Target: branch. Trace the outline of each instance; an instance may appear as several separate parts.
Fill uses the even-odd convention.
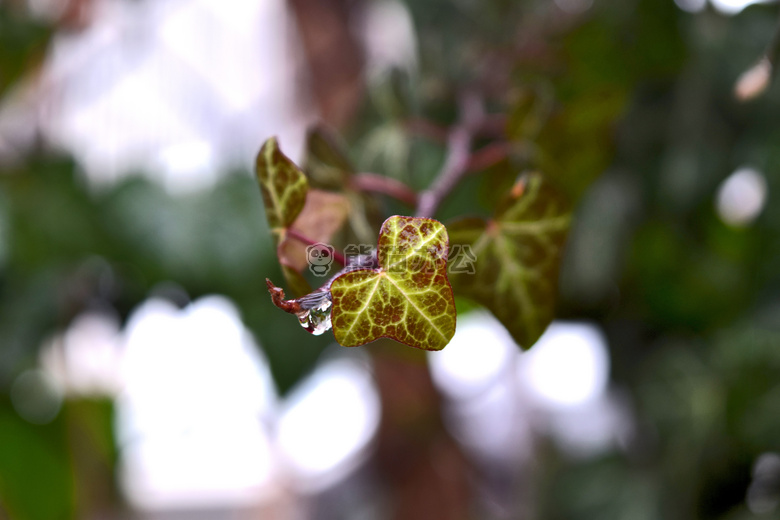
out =
[[[422,118],[408,118],[404,124],[406,130],[415,135],[427,138],[438,143],[446,143],[448,136],[448,132],[446,128],[432,121]],[[503,114],[495,114],[491,115],[484,115],[478,125],[474,128],[474,132],[480,136],[501,138],[505,136],[508,117]]]
[[[417,205],[418,199],[416,192],[401,182],[395,179],[372,173],[360,173],[350,178],[350,182],[353,188],[360,191],[380,193],[390,196],[413,207]]]
[[[445,161],[430,188],[420,194],[416,213],[418,217],[432,217],[445,197],[451,192],[468,170],[470,152],[473,138],[484,118],[484,110],[480,98],[473,93],[466,93],[459,102],[460,112],[460,118],[458,123],[449,131],[447,139],[447,152]]]

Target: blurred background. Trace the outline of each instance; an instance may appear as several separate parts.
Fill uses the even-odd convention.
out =
[[[780,518],[780,205],[771,203],[780,191],[780,88],[770,81],[778,44],[778,5],[747,0],[0,0],[0,519],[525,519],[736,520]],[[479,88],[506,138],[520,149],[466,180],[441,209],[441,218],[489,211],[498,186],[515,174],[527,148],[550,160],[541,165],[568,193],[577,207],[560,278],[559,315],[535,347],[524,354],[489,313],[463,305],[454,341],[443,351],[425,356],[391,342],[344,350],[329,333],[313,338],[271,304],[263,279],[282,280],[251,167],[263,140],[277,134],[287,155],[302,161],[307,127],[323,122],[341,134],[358,169],[389,175],[418,189],[426,187],[445,155],[436,133],[456,119],[455,93],[466,85]],[[404,210],[380,200],[384,213]]]

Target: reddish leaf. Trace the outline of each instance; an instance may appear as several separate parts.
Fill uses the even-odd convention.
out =
[[[290,228],[315,242],[329,243],[334,233],[344,224],[350,209],[347,197],[341,194],[309,189],[304,208]],[[278,251],[280,261],[300,271],[307,267],[306,244],[286,236],[280,245]]]

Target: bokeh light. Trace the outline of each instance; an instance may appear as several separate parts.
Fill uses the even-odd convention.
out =
[[[342,357],[324,362],[290,394],[282,406],[279,417],[278,430],[278,442],[283,456],[299,479],[301,487],[310,491],[324,488],[345,475],[357,465],[366,454],[366,450],[378,427],[380,406],[378,395],[372,380],[367,360],[358,358]]]
[[[582,323],[553,322],[542,336],[532,350],[525,354],[521,371],[530,383],[530,389],[537,398],[551,405],[564,407],[581,404],[600,397],[606,389],[609,373],[609,360],[604,336],[593,325]]]
[[[456,334],[448,346],[442,351],[428,354],[431,373],[436,384],[449,396],[456,399],[474,396],[486,390],[498,379],[502,372],[508,370],[511,362],[517,354],[517,348],[505,328],[499,325],[491,315],[483,311],[470,313],[459,320]]]
[[[125,388],[118,398],[116,431],[121,457],[121,483],[129,501],[140,508],[165,509],[181,507],[253,504],[261,500],[274,470],[267,426],[276,404],[276,397],[267,363],[241,322],[236,308],[224,298],[211,296],[197,300],[181,311],[164,300],[150,299],[133,313],[126,328],[122,372]]]
[[[212,186],[222,172],[251,165],[259,142],[270,134],[280,134],[288,152],[296,156],[301,146],[304,121],[294,86],[294,66],[288,65],[292,53],[287,32],[292,29],[282,0],[251,2],[232,0],[216,4],[208,0],[164,1],[150,2],[97,1],[91,6],[93,20],[85,30],[57,35],[46,68],[44,96],[48,115],[42,122],[44,134],[55,144],[73,152],[94,184],[107,184],[132,172],[148,172],[176,193]]]
[[[739,227],[748,225],[756,219],[764,208],[768,197],[766,180],[760,172],[752,168],[745,167],[738,169],[722,182],[717,192],[716,207],[720,218],[729,225]]]

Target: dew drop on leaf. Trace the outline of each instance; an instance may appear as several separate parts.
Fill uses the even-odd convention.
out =
[[[331,309],[332,303],[330,299],[323,299],[319,306],[311,309],[305,310],[297,314],[301,326],[313,335],[320,335],[326,331],[331,329]]]

